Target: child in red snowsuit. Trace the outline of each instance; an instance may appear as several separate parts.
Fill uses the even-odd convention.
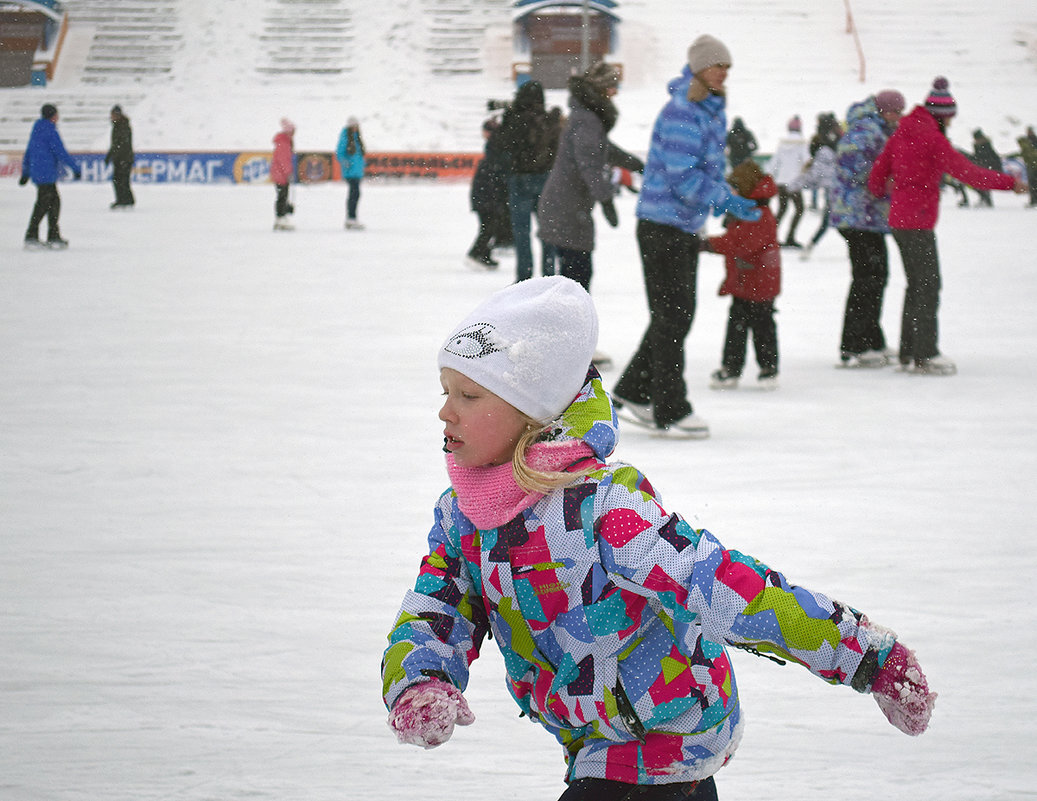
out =
[[[731,218],[726,222],[727,230],[723,235],[711,237],[703,241],[701,250],[725,255],[726,275],[718,294],[732,296],[721,368],[712,374],[711,387],[718,389],[736,387],[745,364],[748,335],[751,330],[757,361],[760,368],[759,381],[761,386],[769,389],[777,388],[778,352],[774,299],[780,293],[781,261],[776,219],[769,207],[769,199],[778,193],[772,177],[764,173],[754,161],[746,160],[731,172],[727,180],[740,196],[756,201],[762,212],[759,219],[752,222]]]

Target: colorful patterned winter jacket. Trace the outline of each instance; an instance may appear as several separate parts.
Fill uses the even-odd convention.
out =
[[[458,494],[451,488],[440,497],[416,585],[405,597],[382,663],[384,701],[389,709],[407,687],[437,676],[464,690],[486,634],[491,632],[504,656],[508,688],[523,714],[553,733],[564,748],[569,780],[595,776],[639,785],[693,781],[714,774],[734,753],[743,729],[738,694],[725,643],[778,655],[803,665],[828,682],[868,691],[871,673],[891,646],[851,608],[789,583],[784,577],[751,557],[726,549],[709,531],[693,529],[680,515],[668,513],[644,476],[626,463],[604,463],[619,435],[611,401],[593,370],[583,390],[558,423],[558,440],[583,439],[592,472],[571,486],[540,497],[503,525],[480,530],[460,511]]]
[[[869,97],[864,101],[851,105],[847,114],[847,130],[839,142],[836,152],[835,176],[830,192],[830,224],[835,227],[889,234],[889,202],[887,198],[878,198],[867,189],[868,176],[875,160],[881,152],[894,126],[886,122],[877,110],[874,97]]]
[[[694,76],[686,65],[679,77],[670,82],[668,88],[671,98],[658,115],[654,125],[636,212],[637,218],[677,228],[688,233],[697,233],[706,220],[711,207],[723,205],[733,193],[724,179],[726,127],[725,97],[711,94],[700,102],[692,101],[686,96]]]

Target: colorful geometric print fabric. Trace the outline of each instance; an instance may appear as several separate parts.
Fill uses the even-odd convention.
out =
[[[888,233],[889,199],[874,196],[867,187],[867,180],[875,160],[881,152],[893,127],[885,121],[878,111],[874,97],[870,97],[864,101],[850,105],[847,116],[847,130],[837,146],[835,179],[830,194],[830,223],[833,227]]]
[[[389,708],[406,687],[431,675],[445,677],[463,690],[488,630],[504,655],[509,690],[524,714],[554,734],[565,750],[569,779],[593,777],[645,784],[696,780],[714,774],[736,750],[742,727],[735,678],[724,643],[747,646],[797,662],[830,683],[849,684],[867,649],[875,649],[858,613],[819,594],[789,584],[783,576],[748,556],[726,549],[709,531],[692,529],[680,516],[666,512],[643,474],[629,465],[599,461],[594,471],[574,485],[547,495],[505,525],[481,532],[459,511],[453,490],[441,495],[415,589],[406,595],[383,659],[384,698]]]

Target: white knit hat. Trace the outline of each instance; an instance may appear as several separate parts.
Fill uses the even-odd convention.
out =
[[[439,351],[438,367],[456,370],[539,422],[546,423],[556,418],[569,407],[583,386],[597,342],[598,328],[597,316],[589,294],[576,281],[560,276],[549,276],[521,281],[493,294],[458,325]]]
[[[724,64],[729,66],[733,63],[730,52],[724,44],[714,37],[704,33],[694,41],[688,50],[687,58],[689,67],[694,75],[701,71],[715,65]]]

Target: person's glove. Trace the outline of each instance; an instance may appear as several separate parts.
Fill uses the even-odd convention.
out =
[[[19,185],[22,186],[26,185],[30,179],[28,174],[22,173],[19,179]]]
[[[418,745],[428,750],[449,740],[455,725],[471,725],[475,718],[462,694],[453,684],[437,679],[432,680],[411,686],[402,693],[389,714],[388,724],[394,731],[400,743]]]
[[[927,730],[937,695],[930,691],[925,677],[914,654],[900,643],[896,641],[882,666],[875,671],[871,686],[871,692],[888,721],[907,735],[917,736]]]
[[[727,199],[714,207],[714,216],[719,217],[726,213],[728,213],[742,220],[754,222],[760,219],[762,212],[753,200],[732,194]]]
[[[634,174],[631,170],[621,167],[613,167],[611,171],[611,181],[614,186],[619,187],[624,187],[633,193],[639,193],[639,188],[635,185]]]
[[[619,222],[618,215],[612,200],[608,200],[601,203],[603,213],[610,226],[614,228],[618,226]]]

